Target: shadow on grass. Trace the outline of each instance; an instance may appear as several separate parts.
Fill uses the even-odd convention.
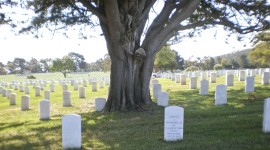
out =
[[[163,142],[164,108],[153,105],[150,112],[103,113],[95,112],[79,113],[82,117],[82,149],[107,149],[128,150],[141,149],[139,150],[174,149],[217,149],[221,150],[234,149],[270,149],[269,140],[270,142],[270,134],[263,134],[261,130],[262,120],[263,99],[268,96],[269,87],[256,87],[253,93],[257,98],[251,102],[247,98],[248,93],[243,93],[244,89],[228,89],[228,105],[214,106],[214,92],[210,91],[209,95],[203,96],[198,94],[199,90],[170,91],[170,105],[175,105],[184,107],[185,111],[184,136],[184,140],[177,142]],[[27,122],[29,121],[15,123],[11,122],[6,124],[1,122],[0,127],[1,130],[11,130],[8,135],[4,135],[0,136],[0,141],[5,141],[0,144],[0,149],[62,149],[61,124],[61,115],[55,115],[53,119],[46,121]],[[20,130],[28,130],[24,132],[20,132]]]

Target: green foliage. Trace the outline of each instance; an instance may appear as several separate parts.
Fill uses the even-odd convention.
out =
[[[27,75],[27,79],[35,79],[37,78],[33,75],[29,75],[28,77]]]
[[[249,53],[248,58],[251,62],[256,64],[260,66],[260,67],[265,66],[270,66],[270,32],[262,32],[258,36],[257,35],[258,39],[262,42],[257,45],[256,45],[254,49]]]
[[[69,57],[73,59],[74,63],[74,67],[73,70],[75,73],[78,69],[82,70],[85,69],[86,65],[85,59],[83,55],[73,52],[70,52],[68,55]]]
[[[220,70],[224,69],[222,65],[221,64],[217,64],[215,65],[214,66],[214,70]]]
[[[249,62],[247,58],[247,55],[241,54],[243,55],[240,55],[239,59],[238,57],[238,63],[240,68],[248,68],[249,66]]]
[[[157,53],[155,58],[154,65],[155,70],[175,70],[177,68],[178,64],[176,60],[176,57],[175,52],[172,51],[169,45],[164,45],[166,46],[163,46],[161,50]]]
[[[198,71],[200,69],[196,66],[190,66],[185,69],[186,72]]]
[[[53,60],[53,62],[52,66],[51,71],[55,72],[59,72],[63,73],[63,74],[66,79],[66,74],[71,71],[72,71],[74,67],[74,63],[73,59],[68,56],[64,56],[62,59],[56,58],[58,59]]]
[[[183,70],[184,70],[184,58],[179,55],[177,51],[173,50],[171,50],[175,53],[176,59],[175,57],[177,64],[177,65],[176,69]]]

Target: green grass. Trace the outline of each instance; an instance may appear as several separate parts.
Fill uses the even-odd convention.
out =
[[[24,150],[35,149],[39,150],[44,149],[52,150],[62,149],[61,126],[61,119],[63,115],[74,113],[82,115],[82,149],[105,149],[128,150],[166,150],[183,149],[197,150],[204,149],[211,150],[248,149],[252,150],[259,149],[265,150],[270,149],[270,134],[266,134],[262,132],[262,124],[263,102],[265,98],[270,97],[270,85],[264,86],[260,84],[261,79],[260,75],[256,77],[254,94],[257,98],[253,100],[248,100],[248,94],[244,93],[244,82],[237,81],[236,76],[234,82],[235,86],[227,88],[228,98],[228,104],[221,106],[214,106],[214,92],[216,84],[225,84],[225,76],[217,78],[217,83],[211,83],[210,88],[209,95],[205,96],[201,96],[198,89],[190,90],[188,85],[181,85],[168,79],[158,79],[162,86],[162,91],[168,91],[170,98],[169,104],[184,107],[185,114],[184,123],[184,140],[176,142],[164,142],[163,138],[164,112],[164,108],[152,105],[148,111],[141,112],[109,113],[94,112],[94,99],[97,97],[107,97],[108,86],[98,90],[98,92],[91,92],[91,85],[88,85],[86,99],[78,99],[78,91],[74,91],[69,84],[69,88],[72,92],[72,107],[62,107],[62,102],[61,89],[60,85],[56,84],[55,92],[51,93],[51,119],[47,121],[43,121],[39,120],[38,103],[43,97],[43,91],[41,97],[34,97],[34,90],[31,86],[30,111],[20,111],[20,97],[25,93],[14,90],[17,94],[17,105],[13,106],[9,106],[9,102],[7,98],[0,95],[0,149],[3,150],[26,149]],[[16,77],[10,77],[9,81],[16,80]],[[45,90],[49,90],[49,84],[46,85]]]

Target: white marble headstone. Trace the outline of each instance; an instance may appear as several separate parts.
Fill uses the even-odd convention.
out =
[[[234,84],[234,75],[232,74],[227,74],[226,77],[226,86],[233,86]]]
[[[245,84],[245,92],[254,92],[254,77],[250,76],[248,77],[246,77]]]
[[[6,95],[9,100],[10,97],[11,92],[12,94],[12,89],[8,89],[7,91],[6,89]]]
[[[30,96],[22,96],[21,99],[21,110],[28,110],[30,105]]]
[[[162,91],[158,93],[158,100],[157,105],[160,106],[164,106],[162,107],[168,106],[169,96],[167,92],[162,92]]]
[[[106,103],[106,98],[96,98],[95,101],[95,107],[96,111],[102,111]]]
[[[220,105],[227,104],[227,87],[224,85],[218,85],[216,86],[215,97],[215,105]]]
[[[63,149],[76,148],[81,148],[82,139],[81,136],[81,116],[76,114],[67,114],[62,117],[62,147]]]
[[[212,83],[216,83],[216,78],[217,74],[213,72],[210,74],[210,82]]]
[[[246,71],[244,70],[240,70],[239,73],[239,79],[238,77],[239,81],[245,81],[246,73]]]
[[[262,75],[262,85],[266,85],[269,84],[270,74],[269,72],[264,72]]]
[[[92,84],[92,92],[97,92],[97,82],[93,81]]]
[[[62,90],[65,91],[69,90],[68,89],[68,84],[63,84],[62,86]]]
[[[208,95],[209,87],[209,81],[208,80],[204,80],[204,79],[200,81],[200,89],[199,94],[202,95]]]
[[[178,141],[183,139],[184,121],[184,110],[182,107],[174,106],[169,106],[165,108],[164,123],[164,140],[167,141]]]
[[[35,96],[40,96],[40,88],[41,87],[37,86],[35,88]]]
[[[190,80],[190,86],[189,84],[190,88],[191,89],[197,89],[197,77],[191,77]]]
[[[45,99],[46,100],[41,100],[39,103],[39,110],[40,116],[40,120],[45,120],[50,119],[50,101]]]
[[[50,91],[53,92],[55,91],[55,86],[56,85],[52,84],[50,86]]]
[[[264,106],[263,121],[263,132],[268,133],[266,132],[270,132],[270,98],[268,98],[264,100]]]
[[[186,75],[185,74],[181,74],[180,77],[180,85],[186,85]]]
[[[63,107],[67,107],[71,106],[71,92],[69,91],[63,91],[62,93],[62,97]]]
[[[158,98],[158,94],[161,90],[161,84],[153,84],[153,97],[157,99]]]
[[[47,91],[44,91],[44,99],[49,100],[50,100],[51,96],[50,95],[51,92],[49,90],[45,90]]]
[[[30,90],[29,86],[25,86],[25,91],[24,89],[25,94],[30,94]]]
[[[86,96],[86,88],[84,87],[80,87],[79,90],[79,98],[85,98]]]
[[[9,95],[10,101],[10,105],[16,105],[16,93],[10,93]]]

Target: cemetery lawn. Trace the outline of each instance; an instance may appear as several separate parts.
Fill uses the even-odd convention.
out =
[[[261,85],[261,76],[257,75],[255,81],[255,92],[252,93],[253,97],[244,92],[244,81],[239,81],[234,77],[234,87],[227,87],[228,99],[228,104],[220,106],[214,106],[214,92],[216,84],[225,84],[225,76],[217,77],[217,83],[210,83],[209,95],[205,96],[201,96],[198,89],[190,90],[188,85],[181,85],[168,79],[157,78],[162,85],[162,91],[169,91],[169,105],[176,105],[184,108],[184,140],[176,142],[164,142],[163,138],[164,118],[164,108],[154,105],[150,106],[144,111],[137,112],[107,113],[95,112],[94,103],[94,99],[98,97],[107,97],[108,86],[102,89],[98,88],[98,92],[92,92],[89,83],[86,92],[86,98],[82,99],[78,99],[78,91],[74,91],[69,83],[69,88],[72,93],[72,107],[62,107],[62,90],[59,84],[56,84],[55,91],[51,93],[51,119],[46,121],[39,121],[38,102],[43,99],[43,91],[41,91],[41,97],[34,97],[34,89],[30,85],[30,111],[20,111],[20,98],[24,93],[13,89],[13,92],[17,93],[17,105],[9,106],[9,100],[5,97],[0,96],[0,150],[11,150],[22,149],[29,150],[33,149],[38,150],[46,149],[51,150],[55,150],[62,149],[62,142],[61,119],[64,114],[80,114],[82,118],[82,149],[89,150],[104,149],[127,150],[202,150],[265,150],[270,149],[270,134],[266,134],[262,132],[263,102],[265,98],[270,97],[270,85]],[[50,86],[49,82],[44,90],[49,90]],[[17,80],[13,78],[8,80]],[[200,78],[197,83],[199,84]],[[155,99],[152,100],[156,103]]]

